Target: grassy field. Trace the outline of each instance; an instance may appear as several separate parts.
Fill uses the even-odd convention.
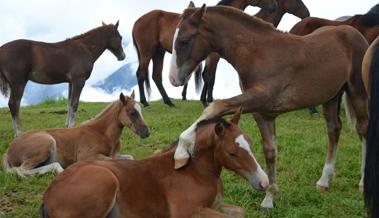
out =
[[[327,138],[324,118],[312,119],[306,109],[280,116],[277,120],[278,168],[278,183],[280,191],[276,196],[275,203],[276,208],[270,212],[260,211],[259,206],[264,197],[264,193],[253,190],[245,180],[225,170],[222,175],[225,188],[225,201],[244,207],[247,211],[249,217],[297,217],[301,218],[310,217],[329,217],[333,218],[342,217],[365,217],[362,196],[358,191],[360,153],[360,143],[356,134],[347,128],[346,120],[343,112],[343,129],[337,154],[336,175],[331,182],[330,192],[320,193],[316,191],[315,184],[321,174],[327,148]],[[125,128],[122,140],[122,153],[132,154],[138,159],[148,156],[158,149],[163,148],[175,140],[183,130],[187,128],[200,114],[203,108],[198,101],[174,101],[176,108],[169,108],[159,101],[151,103],[151,107],[144,109],[144,116],[151,130],[151,136],[143,141]],[[1,167],[0,172],[0,218],[39,217],[38,210],[41,197],[44,190],[53,178],[52,174],[23,179],[5,173]],[[22,108],[23,131],[56,127],[63,127],[66,114],[66,100],[55,102],[49,101],[42,104]],[[4,154],[14,134],[8,109],[0,109],[0,157]],[[250,115],[244,115],[240,125],[254,139],[253,151],[261,164],[265,165],[259,132],[254,121]],[[93,117],[105,107],[107,103],[88,103],[82,102],[79,107],[77,123],[80,123]]]

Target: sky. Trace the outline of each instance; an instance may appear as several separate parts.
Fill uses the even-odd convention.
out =
[[[118,94],[108,95],[89,86],[103,79],[127,62],[132,63],[137,69],[138,63],[136,52],[131,42],[131,32],[134,22],[142,15],[152,10],[157,9],[180,13],[184,10],[190,1],[184,0],[81,0],[35,0],[31,1],[25,0],[0,1],[0,44],[21,38],[49,42],[56,42],[82,33],[101,25],[102,20],[106,23],[114,23],[120,19],[119,31],[124,38],[124,48],[126,55],[126,59],[120,63],[110,52],[106,51],[96,62],[91,76],[87,82],[81,97],[81,101],[110,101],[117,98]],[[373,0],[303,0],[310,12],[311,16],[333,19],[346,15],[363,14],[378,2]],[[232,66],[222,59],[218,66],[214,92],[215,98],[227,98],[240,93],[238,76]],[[176,88],[168,82],[168,74],[170,54],[166,53],[163,72],[163,83],[169,96],[175,98],[180,98],[182,87]],[[277,29],[288,31],[299,19],[286,13]],[[194,92],[194,83],[191,79],[188,89],[188,98],[198,100],[199,96]],[[196,6],[201,6],[204,2],[208,5],[216,5],[219,0],[193,0]],[[153,83],[151,100],[160,99],[160,94]],[[249,7],[244,11],[249,14],[254,15],[259,9],[255,7]],[[0,95],[0,106],[6,106],[7,99]],[[135,88],[138,97],[138,89]]]

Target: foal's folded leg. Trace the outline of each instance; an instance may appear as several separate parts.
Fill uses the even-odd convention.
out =
[[[210,208],[200,208],[198,212],[191,216],[191,218],[232,218],[228,216],[228,215],[221,212],[219,212]]]
[[[44,174],[50,172],[54,172],[58,174],[64,171],[64,170],[61,165],[57,162],[55,162],[44,166],[27,170],[27,169],[22,168],[24,167],[19,168],[19,171],[22,171],[18,174],[22,173],[22,175],[26,176],[30,176],[40,174]]]
[[[221,206],[221,212],[225,213],[228,217],[233,218],[244,218],[245,216],[245,210],[243,208],[233,205],[222,203]]]

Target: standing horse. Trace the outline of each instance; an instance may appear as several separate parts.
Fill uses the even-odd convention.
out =
[[[309,12],[307,8],[301,0],[277,0],[278,6],[276,10],[272,12],[262,9],[258,12],[255,16],[260,18],[267,22],[271,23],[276,27],[277,27],[285,13],[289,13],[293,15],[302,19],[309,17]],[[205,67],[202,73],[204,84],[200,99],[204,106],[213,101],[213,89],[215,81],[216,72],[217,66],[220,56],[216,53],[212,53],[207,57]]]
[[[196,138],[194,130],[198,121],[232,113],[242,106],[245,113],[253,113],[262,137],[270,184],[266,191],[266,196],[261,205],[264,208],[273,208],[273,197],[277,190],[276,179],[276,163],[277,149],[275,143],[275,120],[277,116],[283,113],[315,105],[322,104],[328,130],[329,144],[328,152],[322,175],[317,184],[318,189],[324,190],[329,187],[329,180],[334,171],[336,148],[339,138],[341,127],[341,122],[339,116],[339,106],[342,93],[346,92],[349,104],[352,109],[350,115],[356,119],[356,129],[362,142],[362,148],[364,152],[368,119],[367,110],[367,97],[362,80],[361,69],[362,60],[368,45],[363,36],[355,29],[349,26],[329,27],[322,28],[305,37],[284,33],[277,30],[270,24],[259,19],[228,7],[205,7],[200,8],[189,8],[183,13],[174,38],[173,55],[171,60],[170,81],[175,86],[184,85],[188,79],[189,74],[195,66],[212,52],[217,52],[235,68],[239,75],[242,94],[228,99],[216,101],[208,106],[197,121],[180,135],[179,143],[175,155],[176,168],[182,167],[188,160],[193,150],[193,144]],[[363,175],[364,157],[363,155],[362,170],[362,177],[359,185],[363,187]]]
[[[136,73],[140,95],[140,101],[145,107],[149,106],[145,96],[144,83],[145,83],[149,93],[150,85],[148,74],[148,67],[151,59],[153,62],[153,70],[152,77],[163,99],[164,103],[170,106],[174,106],[167,94],[162,84],[162,73],[164,56],[166,51],[171,53],[172,49],[172,39],[174,35],[175,29],[180,19],[180,14],[159,10],[153,10],[140,17],[135,23],[132,30],[133,40],[138,55],[139,65]],[[218,4],[231,6],[243,10],[249,5],[256,6],[270,10],[274,10],[276,7],[276,0],[221,0]],[[201,66],[197,69],[195,81],[198,87],[201,79]],[[186,92],[187,86],[185,85],[182,93],[183,99],[186,99]]]
[[[365,55],[362,66],[363,79],[367,92],[370,93],[369,100],[369,122],[367,134],[367,152],[365,172],[364,183],[364,193],[366,206],[368,207],[369,217],[374,218],[379,217],[379,173],[379,123],[379,38],[378,36],[370,46]]]
[[[6,97],[10,90],[9,105],[12,117],[14,130],[18,136],[21,132],[21,126],[19,118],[19,113],[20,103],[26,83],[30,80],[34,82],[46,84],[53,84],[67,82],[69,83],[68,106],[68,114],[66,123],[69,128],[75,125],[75,114],[78,108],[79,98],[86,81],[90,76],[95,62],[103,52],[107,49],[117,57],[119,61],[124,60],[125,56],[121,43],[122,38],[117,29],[119,22],[114,25],[112,24],[102,26],[89,31],[88,32],[60,42],[54,43],[48,43],[21,39],[9,42],[0,47],[0,90]]]
[[[172,217],[183,218],[196,217],[219,218],[223,217],[244,218],[244,209],[234,206],[221,204],[222,192],[222,184],[220,176],[223,167],[235,172],[250,182],[253,187],[257,189],[265,188],[268,184],[268,178],[255,158],[250,148],[251,140],[238,126],[241,111],[237,111],[230,123],[222,119],[206,120],[197,124],[196,132],[197,140],[194,149],[196,155],[186,168],[177,171],[173,170],[174,164],[174,149],[137,161],[92,161],[77,163],[55,178],[44,194],[41,210],[42,217],[68,217],[72,218],[81,217],[85,218],[102,217],[121,217],[125,218],[140,217]],[[67,198],[67,193],[75,194],[71,198]]]
[[[149,131],[142,116],[140,105],[134,101],[134,93],[129,97],[125,97],[121,92],[119,100],[112,103],[101,113],[94,119],[82,125],[73,128],[55,129],[51,129],[40,131],[34,131],[23,134],[13,140],[4,158],[4,168],[9,172],[15,172],[21,176],[25,176],[45,173],[51,171],[55,171],[59,172],[70,165],[81,160],[87,160],[121,158],[130,158],[130,155],[118,155],[120,148],[120,140],[123,129],[126,126],[142,138],[148,137]]]

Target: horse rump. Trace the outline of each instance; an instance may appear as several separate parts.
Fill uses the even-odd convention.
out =
[[[367,147],[364,180],[364,196],[365,204],[368,209],[369,218],[370,217],[374,218],[379,217],[379,149],[379,83],[379,43],[376,43],[374,49],[369,71],[369,78],[371,90],[370,91],[369,116],[369,120],[368,129],[366,137],[367,143]]]

